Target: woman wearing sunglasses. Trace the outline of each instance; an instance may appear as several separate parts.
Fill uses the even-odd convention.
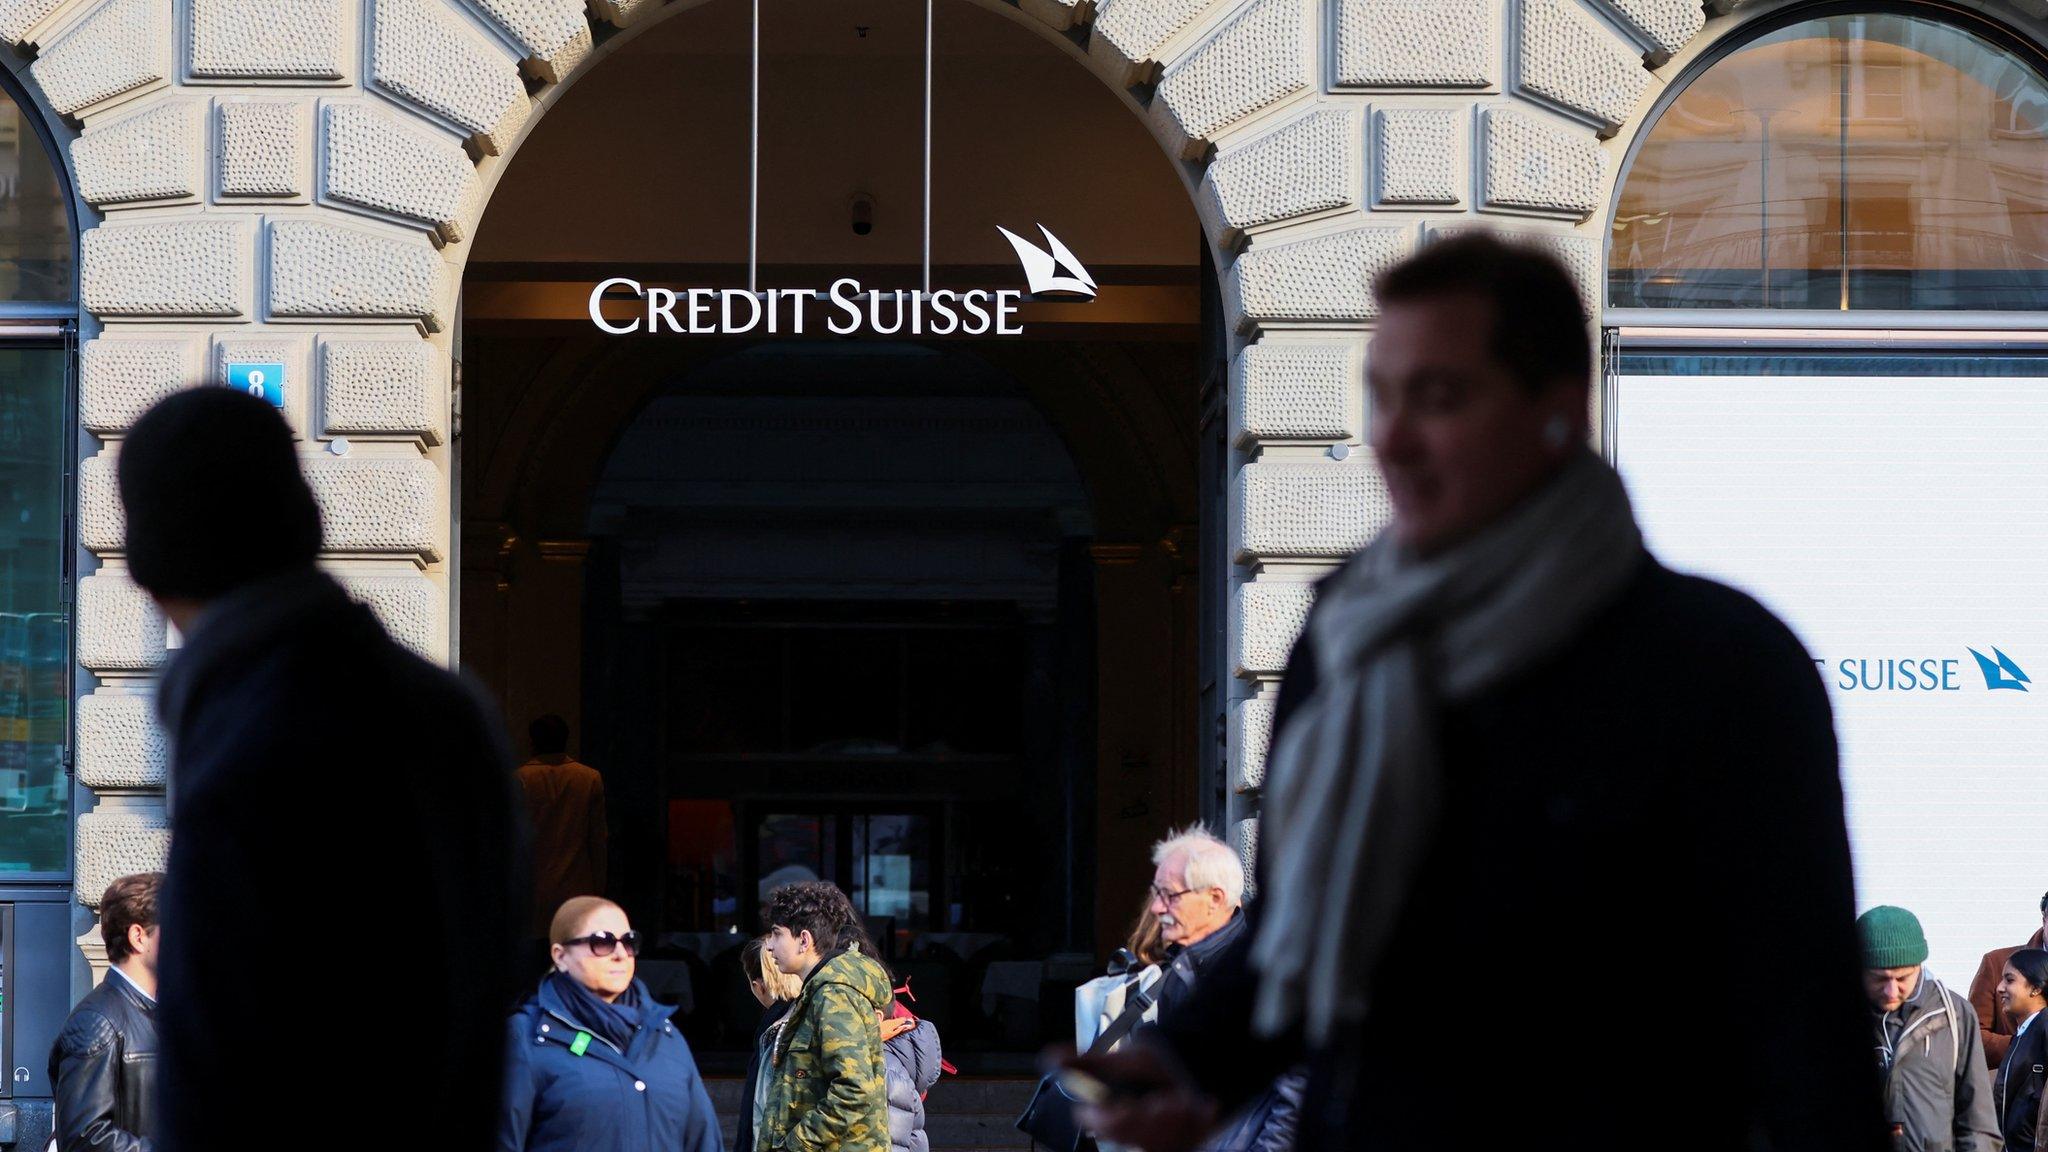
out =
[[[668,1018],[675,1008],[655,1002],[634,972],[639,940],[620,907],[597,896],[569,899],[554,916],[550,930],[552,970],[510,1022],[506,1106],[498,1143],[503,1152],[722,1152],[718,1122],[687,1043]]]

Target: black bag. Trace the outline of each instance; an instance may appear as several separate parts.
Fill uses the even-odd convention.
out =
[[[1080,1127],[1074,1116],[1074,1101],[1060,1085],[1056,1073],[1041,1077],[1031,1100],[1016,1122],[1016,1128],[1031,1136],[1035,1145],[1043,1145],[1055,1152],[1096,1152],[1096,1141]],[[1104,1054],[1131,1033],[1154,1002],[1152,995],[1145,989],[1133,987],[1123,1012],[1094,1041],[1087,1053],[1091,1056]]]

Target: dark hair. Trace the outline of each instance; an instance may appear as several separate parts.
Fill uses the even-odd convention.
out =
[[[759,937],[753,937],[748,939],[741,949],[740,958],[743,970],[748,980],[758,982],[764,978],[761,957],[765,942]]]
[[[118,487],[126,518],[126,549],[131,576],[139,586],[161,599],[213,600],[232,590],[284,572],[313,565],[322,542],[321,518],[299,465],[290,427],[269,402],[223,387],[200,387],[173,395],[154,406],[130,428],[117,459]]]
[[[2048,950],[2025,948],[2015,952],[2007,960],[2007,965],[2012,968],[2039,993],[2048,994]]]
[[[127,938],[130,926],[141,926],[145,931],[157,927],[159,897],[163,876],[162,872],[146,872],[121,877],[112,882],[103,894],[100,904],[101,932],[108,959],[112,964],[119,964],[135,953]]]
[[[2044,916],[2048,916],[2048,893],[2044,893],[2041,899],[2040,906],[2040,911]]]
[[[535,719],[529,724],[528,733],[532,752],[536,755],[566,754],[569,737],[569,725],[560,715],[549,713]]]
[[[1590,323],[1573,276],[1557,258],[1530,245],[1507,242],[1485,233],[1468,233],[1433,243],[1376,277],[1374,292],[1381,305],[1465,296],[1488,303],[1491,316],[1488,350],[1531,393],[1540,393],[1560,382],[1589,388],[1593,369]]]
[[[811,933],[816,948],[822,953],[840,947],[842,934],[850,927],[858,929],[859,921],[846,894],[835,885],[824,881],[803,881],[779,887],[769,894],[762,911],[764,927],[770,931],[779,926],[794,934],[806,931]]]

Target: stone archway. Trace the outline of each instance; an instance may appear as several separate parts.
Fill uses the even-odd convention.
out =
[[[326,516],[331,564],[409,644],[444,657],[449,633],[449,334],[469,241],[499,171],[538,113],[636,27],[690,3],[678,0],[0,0],[0,38],[35,57],[24,79],[66,131],[77,195],[105,217],[81,237],[81,424],[90,437],[77,480],[81,545],[100,566],[78,584],[78,663],[98,684],[79,701],[78,772],[99,803],[78,820],[77,891],[89,902],[110,877],[163,860],[164,745],[149,719],[148,691],[165,652],[164,623],[125,576],[112,466],[123,428],[159,396],[220,378],[230,360],[287,364],[287,413],[304,438],[303,463]],[[1379,527],[1385,506],[1364,452],[1331,453],[1361,443],[1360,369],[1374,273],[1431,236],[1492,223],[1550,244],[1592,288],[1600,278],[1602,217],[1620,146],[1679,52],[1734,26],[1730,0],[1237,0],[975,0],[1037,26],[1138,107],[1191,188],[1219,269],[1232,338],[1230,550],[1238,566],[1228,587],[1228,732],[1239,841],[1249,854],[1276,678],[1311,600],[1311,580]]]

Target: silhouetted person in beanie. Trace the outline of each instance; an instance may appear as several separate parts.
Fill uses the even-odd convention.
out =
[[[501,1091],[503,1017],[515,993],[518,928],[526,908],[508,747],[487,708],[461,681],[390,639],[371,613],[316,566],[321,522],[284,421],[265,402],[225,388],[203,388],[167,398],[133,426],[117,457],[131,573],[183,634],[159,689],[158,715],[171,740],[172,847],[161,911],[162,1150],[353,1147],[372,1144],[451,1150],[489,1147]]]

